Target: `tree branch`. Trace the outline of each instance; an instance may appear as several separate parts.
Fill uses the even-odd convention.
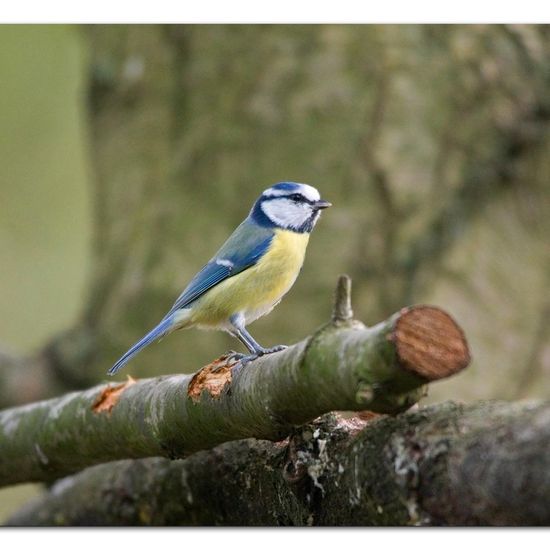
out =
[[[4,411],[0,415],[0,485],[31,481],[52,480],[98,463],[129,458],[160,456],[176,458],[232,440],[250,437],[277,441],[288,435],[293,428],[331,410],[367,410],[393,414],[407,409],[425,395],[425,383],[452,375],[469,363],[467,343],[461,330],[448,314],[434,307],[418,306],[404,309],[371,329],[352,319],[332,321],[310,337],[280,353],[265,356],[242,369],[233,369],[235,361],[225,356],[202,369],[193,376],[176,375],[112,385],[103,385],[55,399]],[[344,309],[341,304],[348,302],[349,283],[343,278],[338,285],[336,312]]]
[[[45,494],[23,508],[8,521],[8,525],[248,525],[548,525],[550,521],[550,453],[550,403],[521,403],[490,402],[467,405],[445,403],[393,418],[388,417],[365,423],[355,418],[346,420],[331,414],[301,428],[283,443],[248,440],[228,443],[184,460],[172,461],[160,458],[118,462],[95,467],[58,482]]]

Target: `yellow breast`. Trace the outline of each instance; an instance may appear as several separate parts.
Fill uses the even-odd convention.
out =
[[[215,328],[225,325],[227,320],[234,314],[242,312],[249,323],[270,311],[294,284],[302,266],[309,237],[309,233],[298,233],[277,229],[268,250],[255,266],[227,279],[210,290],[200,300],[193,312],[191,319],[192,324]]]

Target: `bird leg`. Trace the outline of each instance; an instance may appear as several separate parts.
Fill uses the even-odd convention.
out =
[[[268,348],[262,347],[252,336],[246,329],[242,321],[242,317],[236,316],[230,319],[234,330],[230,332],[243,343],[250,353],[251,354],[240,357],[240,367],[264,355],[277,352],[287,348],[285,345],[279,345]]]

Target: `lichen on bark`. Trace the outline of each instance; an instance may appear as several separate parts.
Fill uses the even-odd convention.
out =
[[[284,441],[272,442],[249,439],[226,443],[183,460],[156,458],[122,461],[96,466],[57,482],[42,496],[30,503],[10,518],[8,525],[213,525],[274,526],[279,525],[362,526],[430,525],[550,525],[550,511],[547,505],[550,493],[550,402],[520,403],[488,402],[465,405],[450,402],[391,417],[379,417],[366,421],[329,414],[295,430]]]

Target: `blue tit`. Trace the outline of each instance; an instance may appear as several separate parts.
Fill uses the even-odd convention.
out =
[[[287,346],[263,347],[247,331],[246,326],[272,310],[293,285],[302,267],[310,233],[318,220],[322,209],[332,206],[328,201],[321,200],[319,192],[310,185],[291,182],[280,182],[265,190],[254,204],[248,216],[237,228],[215,255],[194,277],[159,324],[126,352],[111,368],[107,373],[113,375],[144,347],[176,330],[193,327],[226,331],[240,340],[248,350],[249,355],[239,355],[241,366],[265,354],[280,351]]]

